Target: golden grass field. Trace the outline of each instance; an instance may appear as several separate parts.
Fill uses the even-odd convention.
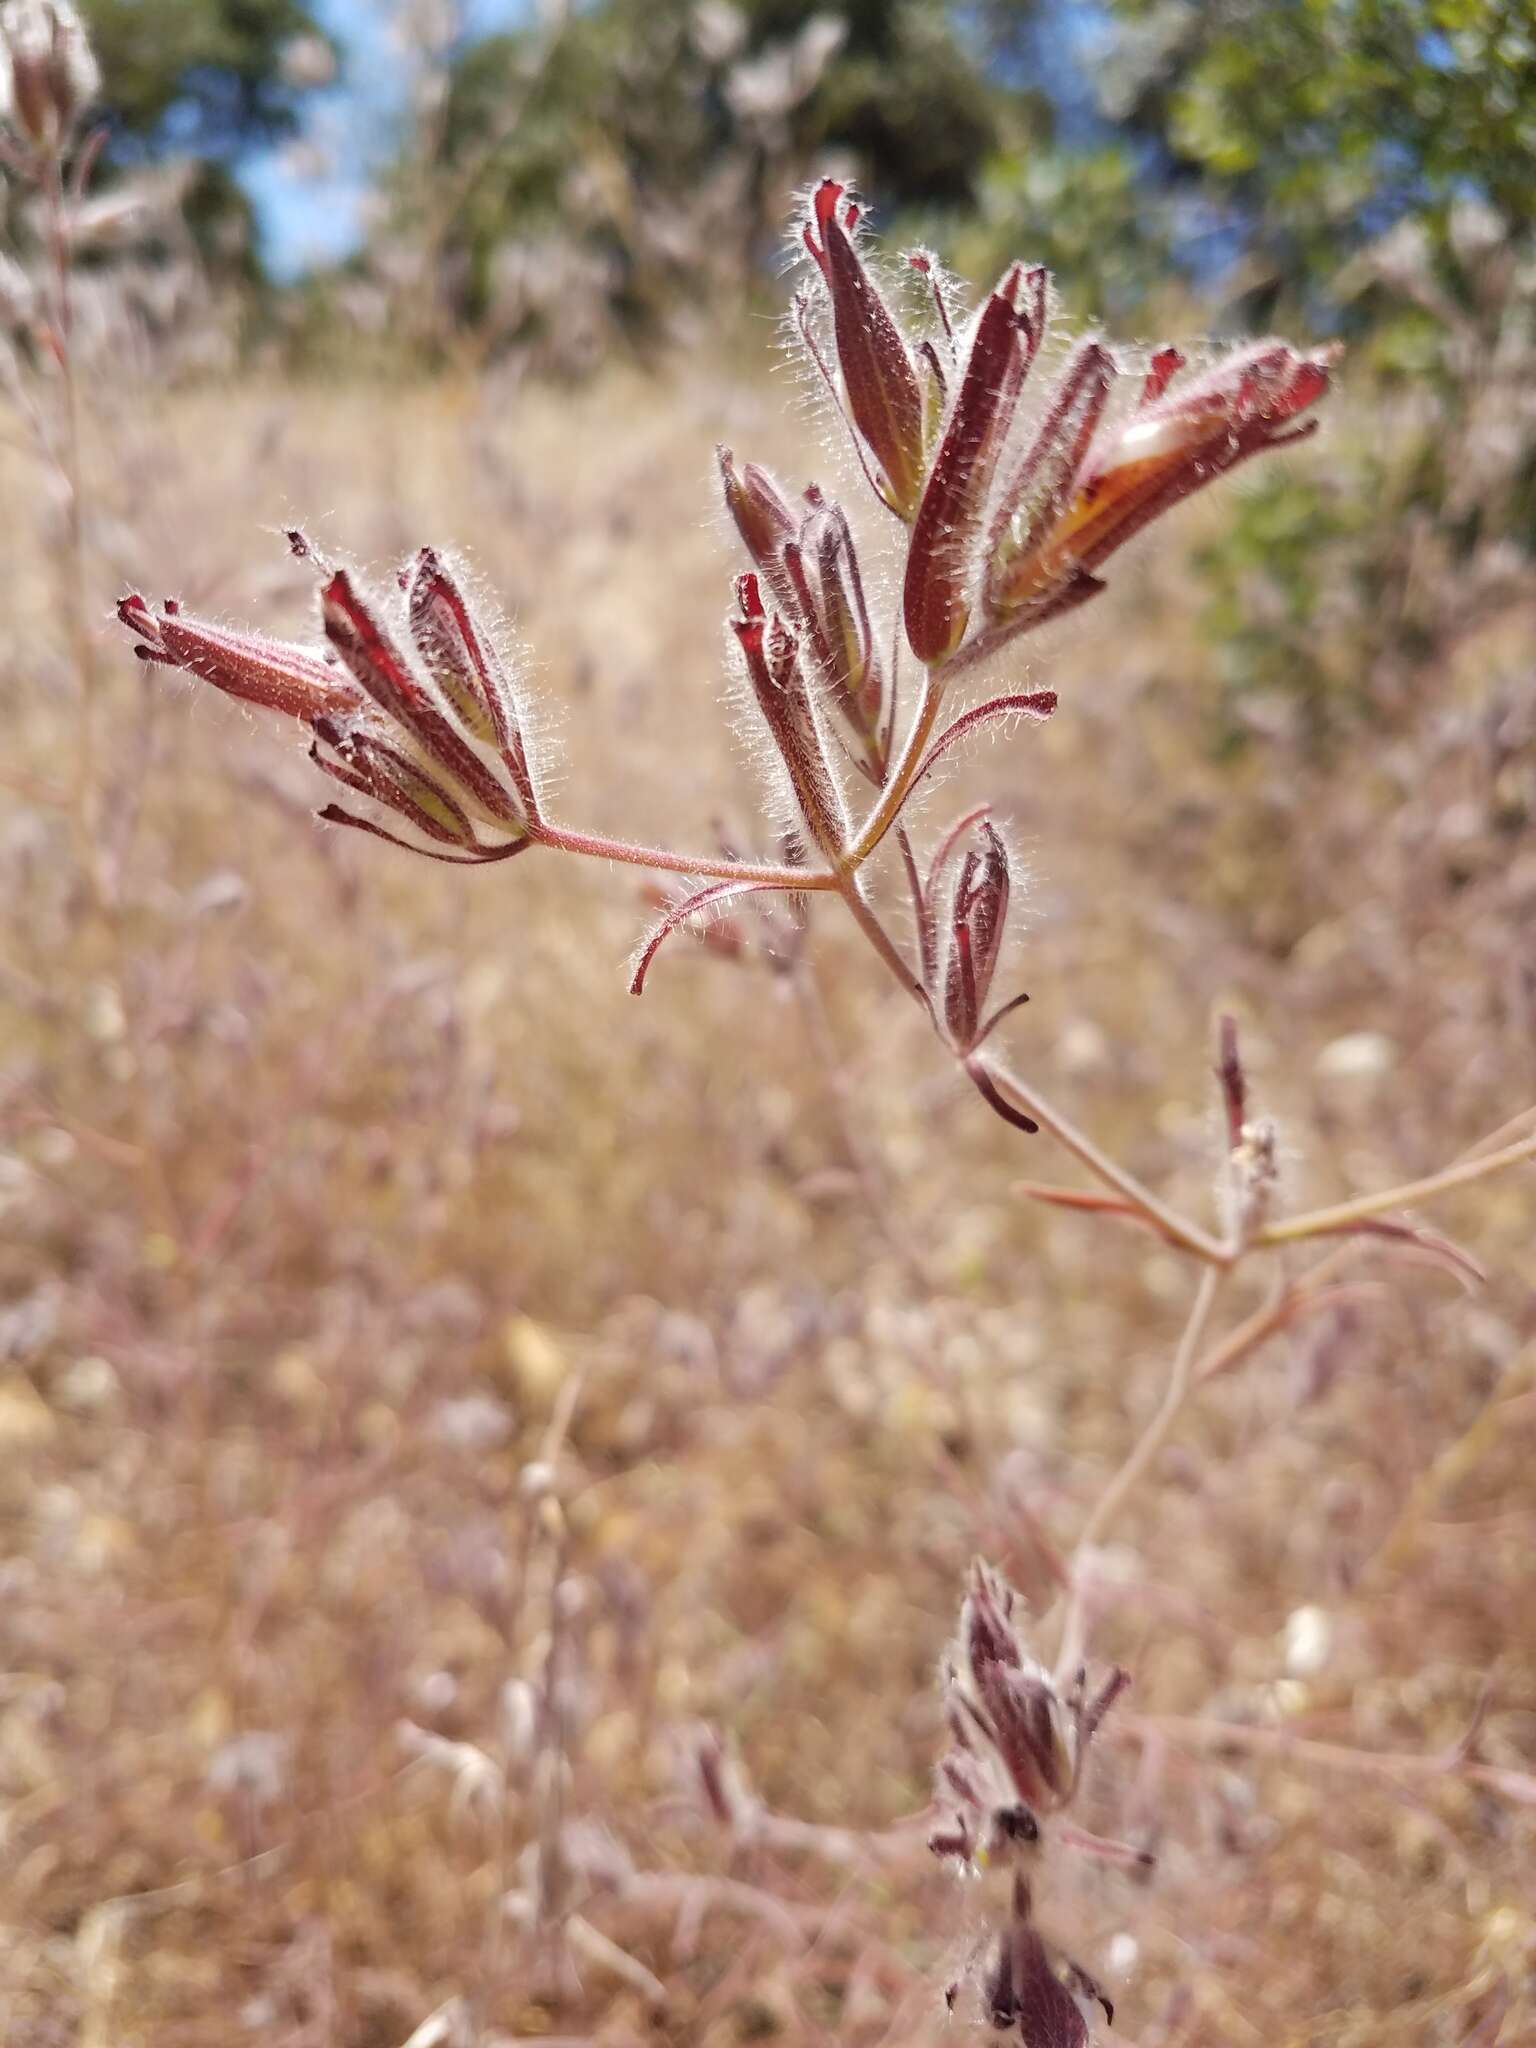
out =
[[[95,845],[81,863],[79,666],[61,617],[50,488],[19,452],[0,451],[9,529],[0,567],[4,756],[0,1317],[0,2038],[8,2048],[391,2048],[501,2039],[892,2044],[938,2039],[979,1906],[892,1824],[924,1807],[941,1735],[934,1676],[973,1554],[1044,1597],[1038,1527],[1064,1545],[1157,1399],[1193,1283],[1170,1251],[1124,1226],[1031,1205],[1014,1183],[1077,1178],[1061,1152],[992,1120],[832,904],[815,912],[812,988],[681,940],[642,1000],[625,994],[625,959],[648,914],[634,876],[545,855],[462,875],[310,822],[326,793],[294,735],[134,662],[109,610],[124,581],[290,635],[311,630],[309,579],[273,531],[292,519],[378,569],[426,538],[463,549],[518,621],[559,747],[558,812],[593,827],[702,846],[718,813],[749,830],[754,789],[718,704],[730,554],[709,506],[714,441],[799,474],[815,449],[780,391],[683,365],[653,381],[615,372],[588,390],[247,388],[91,401],[90,610],[99,683]],[[1536,1279],[1531,1168],[1451,1194],[1426,1214],[1489,1269],[1472,1297],[1434,1266],[1365,1258],[1332,1314],[1270,1344],[1183,1423],[1102,1561],[1122,1590],[1094,1647],[1131,1667],[1135,1688],[1099,1741],[1083,1819],[1158,1852],[1150,1878],[1056,1855],[1042,1910],[1113,1992],[1132,2048],[1429,2048],[1536,2036],[1536,1506]],[[1213,664],[1188,615],[1185,551],[1221,523],[1215,492],[1168,523],[1028,665],[1063,696],[1050,725],[978,747],[933,799],[924,825],[991,795],[1033,865],[1010,1055],[1154,1186],[1200,1209],[1215,1175],[1212,1018],[1237,1013],[1259,1102],[1279,1119],[1288,1204],[1315,1204],[1433,1172],[1536,1100],[1536,849],[1528,618],[1467,641],[1428,695],[1313,761],[1276,725],[1233,760],[1212,750]],[[700,1793],[699,1724],[718,1732],[777,1821],[735,1842]],[[587,1930],[562,1956],[497,1902],[526,1888],[542,1848],[547,1916]],[[1173,1716],[1271,1731],[1255,1748],[1204,1753]],[[1453,1766],[1487,1689],[1474,1775]]]

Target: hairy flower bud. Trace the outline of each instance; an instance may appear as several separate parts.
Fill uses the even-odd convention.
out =
[[[481,718],[471,719],[446,692],[439,692],[397,644],[382,614],[359,590],[348,571],[335,570],[321,589],[322,621],[327,640],[398,738],[384,742],[369,728],[317,727],[320,739],[333,750],[334,759],[317,751],[317,762],[337,779],[399,809],[430,836],[444,838],[467,851],[480,846],[472,819],[522,839],[528,815],[525,797],[505,758],[492,764]],[[424,799],[422,781],[435,793],[435,803]],[[335,821],[354,822],[343,813]]]
[[[411,841],[373,820],[330,805],[320,815],[445,860],[468,863],[503,859],[527,846],[539,810],[507,664],[454,577],[434,550],[423,549],[403,574],[403,640],[381,607],[359,591],[349,571],[327,571],[320,601],[329,654],[186,618],[172,599],[156,615],[136,593],[119,602],[119,618],[137,638],[140,658],[186,670],[233,697],[301,719],[316,736],[310,756],[333,781],[403,818],[417,836]],[[292,537],[295,553],[316,559],[301,535]]]
[[[1040,344],[1046,308],[1046,272],[1014,265],[988,299],[974,323],[967,356],[941,442],[913,526],[904,590],[904,612],[908,640],[919,660],[931,664],[941,661],[959,646],[967,626],[975,577],[974,548],[998,461],[1026,375]]]
[[[986,1075],[970,1058],[1002,1018],[1029,998],[1020,993],[987,1016],[986,1007],[1004,941],[1011,891],[1011,870],[1007,847],[994,826],[980,813],[964,815],[942,840],[925,882],[917,881],[918,937],[923,980],[931,1009],[953,1048],[981,1087]],[[1003,706],[1037,714],[1054,706],[1023,697],[982,707],[957,723],[957,728]]]
[[[803,243],[818,268],[831,306],[834,342],[846,412],[862,454],[873,464],[871,483],[892,511],[909,523],[916,511],[922,483],[925,411],[923,395],[910,349],[896,320],[866,268],[853,237],[861,213],[857,205],[845,199],[845,186],[828,178],[819,184],[812,200],[812,219],[802,230]]]
[[[751,689],[783,764],[811,839],[825,852],[836,856],[846,840],[848,825],[802,669],[800,644],[780,614],[765,614],[757,577],[747,573],[737,579],[738,615],[730,620]]]
[[[991,2028],[1014,2033],[1024,2048],[1089,2048],[1094,2035],[1090,2015],[1097,2005],[1112,2024],[1114,2007],[1093,1979],[1066,1956],[1055,1960],[1033,1917],[1031,1889],[1021,1874],[1015,1878],[1011,1915],[999,1938],[996,1955],[985,1982],[985,2014]]]
[[[134,651],[143,661],[181,669],[232,697],[312,723],[320,715],[344,717],[361,710],[365,696],[338,666],[310,649],[257,634],[237,632],[183,615],[176,599],[166,599],[159,613],[154,613],[140,594],[130,592],[117,605],[118,619],[139,641]]]
[[[894,706],[875,644],[853,537],[842,507],[817,498],[797,537],[782,546],[779,565],[788,594],[787,601],[813,661],[815,673],[826,698],[847,729],[855,764],[877,785],[884,783],[889,763]]]
[[[527,761],[520,712],[506,664],[496,645],[479,624],[460,585],[435,549],[421,548],[405,579],[406,608],[411,635],[421,660],[477,743],[494,747],[513,780],[523,813],[537,815],[537,802]]]
[[[100,88],[100,73],[82,22],[68,0],[7,0],[0,8],[0,123],[12,129],[21,141],[46,158],[61,151],[75,125]]]
[[[1050,590],[1050,581],[1040,568],[1040,549],[1066,510],[1117,373],[1115,361],[1103,344],[1089,339],[1076,348],[1049,400],[1034,438],[1006,479],[989,533],[984,591],[986,606],[993,615],[1004,614]]]
[[[1047,1670],[1028,1652],[1014,1617],[1016,1595],[1001,1577],[978,1560],[961,1611],[958,1638],[944,1665],[945,1706],[955,1747],[940,1765],[936,1783],[939,1802],[954,1809],[952,1825],[934,1842],[936,1853],[972,1858],[984,1851],[989,1858],[1011,1857],[1037,1839],[1040,1825],[1069,1805],[1076,1794],[1087,1746],[1127,1679],[1116,1669],[1093,1701],[1086,1700],[1081,1677],[1065,1696]]]
[[[773,476],[756,464],[748,463],[738,472],[732,452],[723,446],[717,449],[725,503],[749,556],[779,600],[788,598],[781,559],[784,546],[796,537],[804,514],[788,502]]]
[[[980,1034],[985,1008],[1004,935],[1010,895],[1010,870],[1006,848],[995,828],[987,821],[979,828],[980,847],[967,850],[957,878],[949,916],[949,948],[943,971],[943,1014],[950,1038],[959,1051],[970,1050]]]
[[[1254,454],[1294,443],[1315,430],[1316,421],[1293,422],[1324,395],[1330,383],[1331,354],[1301,355],[1283,342],[1266,342],[1236,354],[1184,388],[1167,389],[1182,362],[1176,350],[1162,350],[1154,357],[1138,407],[1124,424],[1102,432],[1083,460],[1070,497],[1052,517],[1050,500],[1041,503],[1041,516],[1000,535],[989,569],[989,600],[994,611],[1059,609],[1057,595],[1076,586],[1079,596],[1093,594],[1092,571],[1154,518]],[[1075,362],[1047,417],[1062,416],[1056,439],[1064,454],[1073,419],[1103,407],[1094,397],[1097,373]]]

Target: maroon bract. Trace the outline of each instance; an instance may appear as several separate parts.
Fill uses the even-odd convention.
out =
[[[1047,283],[1045,271],[1014,265],[988,299],[973,326],[968,352],[944,432],[913,526],[904,586],[904,613],[908,642],[925,664],[942,660],[957,648],[966,630],[976,576],[975,541],[983,520],[997,462],[1006,441],[1027,372],[1038,349],[1044,325]]]
[[[336,665],[315,650],[255,633],[237,632],[182,614],[178,601],[167,598],[157,614],[138,593],[129,593],[116,604],[118,620],[136,637],[135,653],[144,662],[179,668],[235,698],[309,722],[321,715],[343,717],[361,710],[365,696]]]
[[[788,776],[799,809],[812,841],[833,859],[839,855],[847,834],[847,823],[806,682],[798,639],[781,615],[764,611],[757,575],[747,573],[737,579],[738,611],[730,620],[751,690]]]
[[[873,462],[872,483],[889,508],[906,522],[914,515],[922,486],[925,410],[922,391],[907,340],[864,263],[853,238],[861,213],[842,185],[827,178],[815,190],[811,221],[802,229],[802,239],[821,276],[831,307],[836,358],[841,375],[841,396],[850,426],[868,459]],[[829,383],[833,382],[827,365],[817,356]]]

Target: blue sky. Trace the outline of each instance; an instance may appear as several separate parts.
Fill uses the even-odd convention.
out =
[[[371,174],[393,152],[404,95],[404,67],[388,36],[393,9],[388,0],[314,0],[313,11],[341,48],[341,69],[336,85],[316,95],[307,131],[299,145],[261,152],[241,166],[240,177],[256,208],[268,264],[274,275],[288,279],[314,265],[332,262],[350,253],[359,242]],[[466,0],[468,32],[480,35],[513,25],[529,16],[531,0]]]

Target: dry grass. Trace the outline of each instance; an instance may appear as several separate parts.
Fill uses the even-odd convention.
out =
[[[702,1718],[724,1731],[775,1811],[870,1830],[922,1807],[939,1735],[932,1677],[973,1552],[1042,1592],[1036,1522],[1065,1541],[1156,1399],[1192,1282],[1167,1251],[1014,1197],[1014,1179],[1071,1177],[1047,1144],[1011,1135],[954,1082],[915,1013],[824,910],[817,923],[821,1015],[763,971],[680,945],[635,1003],[621,969],[642,915],[630,881],[543,856],[463,877],[309,825],[320,792],[296,745],[131,664],[104,628],[103,889],[84,888],[71,834],[73,683],[36,473],[7,454],[0,677],[5,703],[0,1482],[6,1651],[0,1685],[0,2034],[11,2048],[398,2043],[446,2000],[481,2034],[893,2043],[927,2036],[975,1907],[919,1853],[838,1864],[774,1838],[733,1847],[701,1802],[685,1731]],[[1119,2035],[1143,2048],[1518,2042],[1536,2022],[1535,1811],[1455,1775],[1369,1775],[1314,1756],[1193,1756],[1156,1719],[1214,1712],[1413,1757],[1450,1749],[1493,1684],[1481,1755],[1535,1768],[1536,1341],[1529,1172],[1450,1197],[1437,1212],[1493,1276],[1470,1303],[1438,1272],[1379,1266],[1375,1293],[1265,1353],[1181,1430],[1111,1553],[1127,1587],[1098,1644],[1135,1670],[1132,1709],[1100,1739],[1087,1820],[1158,1848],[1150,1882],[1077,1865],[1054,1886],[1055,1921],[1120,1998]],[[1261,1100],[1280,1117],[1292,1198],[1319,1201],[1433,1170],[1536,1095],[1536,792],[1490,743],[1494,712],[1529,690],[1529,640],[1471,639],[1433,700],[1320,770],[1273,741],[1222,767],[1204,749],[1209,666],[1181,613],[1179,552],[1221,511],[1189,511],[1034,668],[1064,696],[1055,721],[966,765],[943,795],[994,794],[1037,867],[1016,1054],[1149,1181],[1198,1206],[1213,1169],[1209,1018],[1236,1009]],[[152,400],[93,444],[103,619],[116,577],[292,631],[308,625],[308,581],[258,529],[293,516],[378,565],[427,537],[464,546],[518,618],[561,719],[564,808],[580,822],[702,843],[721,789],[751,795],[714,704],[728,554],[704,512],[713,440],[793,467],[802,447],[774,392],[686,377],[586,394],[257,390]],[[552,1981],[493,1909],[549,1811],[548,1757],[497,1756],[508,1680],[542,1681],[557,1612],[569,1814],[602,1823],[643,1873],[732,1875],[693,1931],[671,1887],[570,1873],[584,1917],[661,1979],[663,2003],[588,1956],[579,1986]],[[402,1721],[487,1750],[511,1781],[504,1829],[465,1778],[402,1743]],[[520,1478],[574,1393],[558,1466],[564,1530]]]

